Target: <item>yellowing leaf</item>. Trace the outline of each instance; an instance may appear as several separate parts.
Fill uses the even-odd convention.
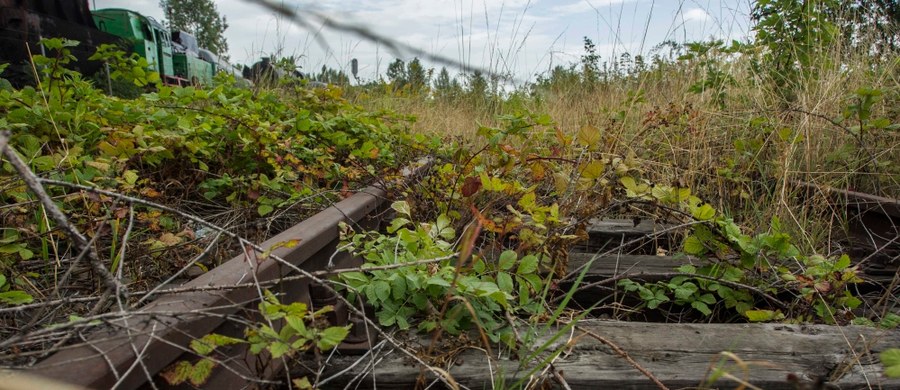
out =
[[[538,181],[543,180],[546,175],[546,170],[542,163],[536,162],[530,165],[533,180]]]
[[[312,385],[307,377],[301,377],[303,378],[295,379],[292,381],[295,388],[299,389],[300,390],[312,390],[313,386]]]
[[[130,185],[134,185],[138,179],[138,175],[136,171],[132,170],[127,170],[123,175],[124,180],[125,179],[126,183]]]
[[[780,312],[769,310],[748,310],[743,313],[751,322],[763,322],[776,320],[783,319],[784,315]]]
[[[600,140],[601,136],[600,130],[595,127],[588,125],[586,125],[581,127],[577,135],[577,139],[582,145],[587,147],[593,150],[597,148]]]
[[[184,383],[190,376],[193,366],[192,364],[186,361],[179,361],[174,365],[161,372],[160,371],[160,376],[164,379],[171,385],[178,385]]]
[[[85,165],[95,168],[103,172],[107,172],[110,168],[110,164],[108,163],[97,161],[88,161],[84,163],[86,164]]]
[[[589,163],[583,168],[581,172],[581,176],[588,179],[597,179],[603,176],[605,169],[605,165],[602,161],[594,160]]]
[[[560,173],[554,173],[553,177],[555,190],[560,195],[566,192],[570,183],[570,179],[567,175]]]
[[[182,239],[174,234],[170,233],[165,233],[160,236],[159,241],[163,243],[164,245],[168,247],[176,245],[181,243]]]

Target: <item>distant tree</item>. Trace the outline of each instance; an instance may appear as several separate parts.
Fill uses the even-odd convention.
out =
[[[415,58],[407,63],[400,59],[396,59],[388,65],[386,75],[394,90],[401,90],[405,89],[414,94],[427,93],[433,73],[433,69],[425,69],[418,58]]]
[[[338,85],[349,85],[350,79],[346,73],[340,70],[336,70],[323,65],[320,73],[310,76],[313,80],[329,84]]]
[[[426,93],[430,85],[430,81],[433,74],[433,69],[425,69],[418,58],[415,58],[406,65],[406,75],[409,86],[412,93]]]
[[[476,71],[471,74],[468,77],[466,88],[466,93],[468,96],[476,105],[483,104],[489,100],[490,88],[487,78],[480,71]]]
[[[588,85],[592,85],[598,81],[600,72],[599,67],[599,63],[600,57],[597,53],[596,46],[591,39],[585,36],[583,39],[585,53],[581,56],[582,70],[582,75],[584,80]]]
[[[187,31],[196,37],[200,46],[207,49],[221,57],[227,58],[228,45],[223,32],[229,27],[225,17],[220,15],[213,0],[160,0],[160,6],[165,12],[167,20],[167,26],[172,30]]]
[[[395,59],[388,67],[386,73],[388,79],[392,86],[396,90],[400,90],[408,83],[408,79],[406,69],[406,65],[404,61],[400,59]]]
[[[580,83],[582,77],[574,65],[567,67],[561,65],[557,65],[551,69],[549,75],[542,74],[537,76],[537,80],[533,88],[533,92],[543,91],[547,91],[555,93],[561,93],[576,90]]]
[[[434,91],[434,95],[437,99],[448,100],[455,99],[462,95],[462,87],[459,81],[455,78],[451,78],[448,71],[444,66],[442,68],[434,82],[433,91]]]

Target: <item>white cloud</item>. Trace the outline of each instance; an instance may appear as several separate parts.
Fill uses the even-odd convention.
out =
[[[711,15],[703,9],[699,8],[693,8],[682,13],[681,18],[686,22],[705,22],[711,19]]]

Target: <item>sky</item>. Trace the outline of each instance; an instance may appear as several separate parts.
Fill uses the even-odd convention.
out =
[[[624,53],[650,55],[655,46],[666,40],[681,42],[713,38],[740,39],[748,36],[750,0],[378,0],[322,0],[316,1],[276,0],[301,15],[307,15],[305,28],[249,0],[215,0],[219,11],[226,19],[229,26],[225,33],[232,63],[248,64],[271,54],[300,57],[299,64],[304,72],[316,72],[324,65],[350,73],[350,59],[357,58],[359,65],[359,78],[369,80],[383,74],[393,59],[411,60],[417,55],[407,50],[394,50],[383,44],[377,44],[354,33],[324,27],[308,16],[313,12],[396,41],[409,47],[471,67],[511,75],[522,81],[533,80],[536,75],[546,73],[555,65],[566,65],[578,61],[583,52],[583,39],[588,36],[595,44],[602,61]],[[163,21],[163,13],[156,0],[90,0],[93,8],[127,8]],[[439,68],[444,64],[423,60],[425,66]],[[449,67],[452,74],[462,69]]]

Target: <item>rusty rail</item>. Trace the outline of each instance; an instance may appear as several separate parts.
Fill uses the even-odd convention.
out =
[[[226,288],[244,283],[276,281],[293,273],[291,268],[274,260],[258,261],[254,255],[241,254],[181,286],[185,290],[201,288],[206,290],[163,295],[138,310],[111,322],[111,326],[90,335],[85,343],[63,349],[34,366],[29,374],[34,374],[79,387],[103,389],[135,389],[146,385],[149,376],[154,376],[184,354],[190,341],[212,332],[239,333],[238,326],[226,320],[259,299],[258,288]],[[384,205],[387,194],[384,188],[370,186],[260,244],[261,248],[277,248],[270,253],[304,270],[322,269],[333,256],[339,236],[338,223],[344,222],[372,229],[378,221],[377,210]],[[242,372],[235,370],[218,370],[205,388],[246,388],[258,380],[275,377],[281,369],[281,362],[268,362],[267,366],[259,368],[260,357],[247,353],[246,348],[237,347],[225,352],[235,361],[244,361],[249,368]],[[309,280],[291,280],[274,288],[284,294],[284,301],[309,299]],[[418,169],[404,172],[408,179],[414,174],[419,174],[428,167],[427,162]],[[337,258],[337,265],[346,266],[351,258],[345,254]],[[299,243],[292,247],[276,245],[293,240]],[[222,289],[207,289],[216,286],[226,287]],[[156,383],[157,387],[165,387],[163,383]]]

